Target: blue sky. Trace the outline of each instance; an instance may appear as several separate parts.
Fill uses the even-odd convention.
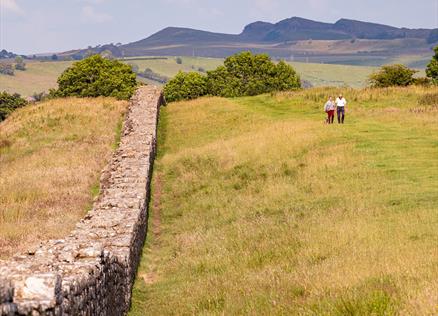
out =
[[[275,22],[288,17],[297,16],[327,22],[334,22],[342,17],[412,28],[438,28],[438,0],[257,0],[222,0],[218,1],[206,0],[88,0],[0,0],[0,48],[23,54],[55,52],[113,42],[127,43],[144,38],[167,26],[181,26],[227,33],[240,33],[245,25],[258,20]]]

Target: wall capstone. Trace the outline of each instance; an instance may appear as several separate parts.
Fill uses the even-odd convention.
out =
[[[145,86],[138,89],[132,99],[127,113],[119,147],[101,176],[101,192],[92,209],[76,226],[69,236],[63,239],[44,242],[34,249],[29,250],[26,254],[18,255],[7,261],[0,261],[0,315],[125,315],[129,309],[132,287],[147,229],[147,211],[149,199],[151,174],[156,148],[157,123],[160,106],[164,100],[160,88],[149,86]]]

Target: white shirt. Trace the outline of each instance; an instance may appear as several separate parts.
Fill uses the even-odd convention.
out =
[[[337,98],[335,102],[336,102],[337,107],[346,107],[344,106],[348,103],[347,102],[345,98],[339,99],[341,98]]]

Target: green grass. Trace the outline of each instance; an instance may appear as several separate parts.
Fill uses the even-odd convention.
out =
[[[304,80],[311,82],[315,86],[348,86],[358,88],[367,86],[367,79],[371,73],[377,70],[377,67],[354,66],[344,65],[318,64],[306,63],[301,63],[291,62],[290,64],[294,67]]]
[[[418,98],[426,93],[438,93],[438,89],[343,90],[350,104],[345,125],[324,126],[322,108],[325,97],[340,91],[321,88],[298,92],[234,99],[204,98],[189,102],[173,103],[162,109],[159,130],[159,154],[155,165],[149,231],[133,293],[131,315],[186,315],[191,314],[214,315],[254,314],[261,315],[431,315],[438,312],[438,253],[436,249],[438,241],[438,113],[434,107],[418,105]]]
[[[74,62],[69,61],[43,62],[35,62],[32,61],[28,62],[26,71],[16,71],[14,76],[0,75],[0,91],[4,90],[13,93],[18,93],[24,96],[28,96],[57,87],[57,79],[62,72]],[[315,86],[341,86],[362,87],[366,85],[367,76],[378,68],[373,67],[319,64],[292,62],[291,65],[295,68],[302,78],[310,82]],[[161,75],[172,77],[179,71],[199,71],[200,67],[206,71],[214,69],[223,63],[223,59],[215,58],[189,57],[182,57],[182,64],[176,64],[176,57],[164,57],[165,59],[148,59],[145,57],[135,57],[123,60],[125,63],[138,65],[140,72],[148,68]],[[149,84],[161,85],[158,83],[139,77],[138,80]]]
[[[18,93],[24,96],[29,96],[35,93],[39,93],[45,91],[47,92],[50,88],[57,88],[57,78],[64,70],[73,63],[69,61],[61,62],[36,62],[26,62],[26,71],[15,71],[15,76],[0,75],[0,91],[4,90],[11,93]]]

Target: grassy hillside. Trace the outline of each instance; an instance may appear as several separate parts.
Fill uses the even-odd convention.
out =
[[[26,62],[26,71],[15,71],[15,76],[0,75],[0,91],[4,90],[10,93],[18,93],[24,96],[29,96],[35,93],[46,91],[57,86],[56,82],[59,75],[68,67],[73,63],[66,60],[66,62]]]
[[[274,315],[431,315],[437,312],[438,294],[438,220],[438,112],[434,100],[420,104],[420,98],[427,94],[438,94],[438,89],[414,88],[404,89],[343,91],[350,102],[345,125],[324,125],[322,107],[327,94],[337,94],[336,90],[313,89],[300,92],[235,99],[205,98],[190,102],[172,103],[162,109],[159,130],[159,155],[154,169],[150,224],[147,240],[135,285],[131,315],[211,315]]]
[[[29,96],[36,92],[48,91],[51,88],[55,88],[57,77],[73,62],[32,62],[27,65],[28,70],[21,72],[17,71],[15,76],[0,75],[0,84],[1,90],[5,90],[11,93],[17,92],[24,96]],[[303,79],[307,80],[316,86],[328,85],[333,86],[341,86],[362,87],[366,85],[367,77],[377,68],[371,67],[319,64],[292,62],[291,65],[299,72]],[[163,57],[163,59],[152,59],[149,57],[137,57],[124,60],[127,64],[136,64],[142,72],[148,67],[156,73],[169,77],[173,77],[178,71],[198,71],[200,67],[206,70],[212,70],[223,63],[223,59],[206,58],[196,57],[182,57],[183,63],[177,65],[175,57]],[[139,80],[148,83],[158,84],[158,83],[139,78]]]
[[[102,98],[94,99],[72,99],[54,100],[25,107],[16,111],[0,124],[0,257],[6,257],[16,252],[23,251],[40,240],[63,237],[70,231],[91,205],[93,194],[98,194],[98,181],[100,173],[111,153],[121,126],[121,119],[128,102]]]
[[[366,86],[368,76],[378,67],[372,67],[364,66],[311,63],[301,62],[289,62],[299,72],[301,77],[316,86],[348,86],[357,88]],[[17,71],[15,76],[0,75],[0,90],[5,90],[11,93],[17,92],[24,96],[29,96],[36,92],[48,91],[51,88],[55,88],[57,77],[73,62],[29,62],[27,65],[27,70],[23,72]],[[205,70],[212,70],[223,63],[223,59],[217,58],[189,57],[182,57],[182,64],[177,64],[175,57],[148,57],[132,57],[124,60],[125,63],[137,65],[140,71],[150,68],[156,73],[168,77],[172,77],[179,71],[198,71],[201,67]],[[427,57],[423,56],[423,60],[418,60],[416,56],[405,56],[394,60],[386,60],[387,63],[398,62],[410,64],[414,67],[421,66],[426,62]],[[139,77],[140,81],[157,85],[158,83]],[[424,76],[424,70],[418,74]]]

